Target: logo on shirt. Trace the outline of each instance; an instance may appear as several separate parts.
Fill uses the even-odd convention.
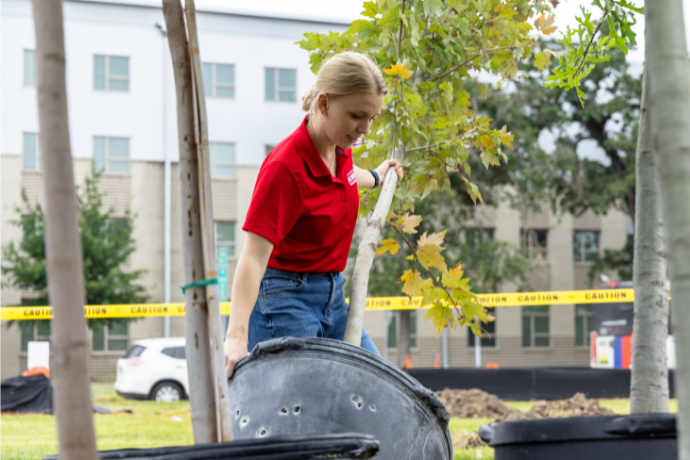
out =
[[[356,183],[356,179],[354,170],[350,170],[347,176],[347,177],[349,184],[349,185],[353,185]]]

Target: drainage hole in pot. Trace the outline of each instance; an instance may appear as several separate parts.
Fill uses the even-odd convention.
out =
[[[301,410],[300,406],[295,406],[293,411],[295,415],[299,415],[301,411]]]
[[[280,414],[283,415],[288,413],[288,409],[286,407],[282,407],[280,410]]]
[[[241,425],[244,426],[248,425],[249,419],[248,417],[244,417],[241,421]]]
[[[258,433],[258,437],[264,437],[268,434],[268,430],[266,429],[267,428],[261,427]]]
[[[376,411],[375,406],[371,405],[373,406],[370,406],[370,410],[373,412],[374,412]]]
[[[236,418],[240,416],[240,410],[238,410],[240,409],[236,410]]]
[[[357,408],[360,409],[361,409],[363,405],[362,402],[357,402]]]

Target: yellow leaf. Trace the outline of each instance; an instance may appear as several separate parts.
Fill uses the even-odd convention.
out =
[[[413,261],[415,258],[415,256],[414,255],[410,255],[405,258],[408,260],[409,260]]]
[[[389,212],[386,218],[387,221],[389,221],[397,217],[397,215],[395,213],[391,212]]]
[[[375,252],[376,255],[384,254],[389,251],[391,255],[395,255],[400,248],[400,244],[395,243],[395,239],[391,238],[380,242],[380,246]]]
[[[494,145],[492,138],[489,135],[485,134],[481,134],[478,140],[481,146],[486,147],[493,147]]]
[[[439,245],[443,244],[444,239],[447,229],[439,233],[434,233],[427,237],[427,231],[422,235],[418,241],[418,245],[422,247],[426,245]]]
[[[423,281],[419,272],[415,270],[406,270],[401,277],[399,282],[404,282],[403,290],[401,291],[411,297],[418,296],[422,294],[422,283]]]
[[[389,75],[398,76],[403,79],[410,79],[411,75],[410,71],[406,69],[404,65],[392,65],[390,69],[385,69],[384,72]]]
[[[550,63],[551,53],[547,52],[540,52],[535,55],[534,64],[534,66],[540,70],[544,70],[546,66],[550,65]]]
[[[403,218],[403,232],[410,234],[417,233],[415,229],[420,223],[422,220],[421,216],[414,215],[410,216],[408,211]]]
[[[554,26],[555,16],[551,15],[546,16],[546,13],[542,13],[538,20],[538,24],[539,28],[545,35],[549,35],[557,30],[557,26]]]
[[[447,268],[444,257],[439,253],[444,249],[437,245],[430,245],[428,244],[423,246],[417,253],[417,258],[424,268],[436,268],[442,272],[446,272]]]

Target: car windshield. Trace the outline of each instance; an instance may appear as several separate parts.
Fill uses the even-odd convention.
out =
[[[124,359],[128,359],[140,356],[146,348],[146,347],[139,345],[135,345],[129,349],[123,357]]]

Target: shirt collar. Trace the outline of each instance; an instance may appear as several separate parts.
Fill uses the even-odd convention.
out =
[[[296,131],[294,139],[298,150],[304,159],[312,173],[316,176],[331,176],[330,172],[317,150],[306,126],[309,116],[307,115]],[[351,155],[351,149],[343,150],[336,146],[337,155],[336,160],[339,163]]]

